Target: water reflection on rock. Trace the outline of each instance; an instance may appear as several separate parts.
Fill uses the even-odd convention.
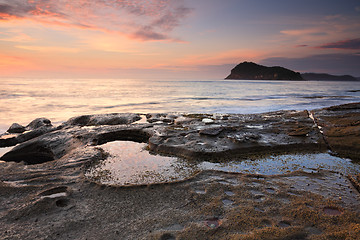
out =
[[[352,163],[350,160],[333,156],[327,153],[318,153],[314,154],[293,154],[275,155],[253,160],[250,159],[241,161],[234,161],[223,163],[202,162],[199,167],[202,169],[208,169],[229,172],[237,172],[253,174],[270,175],[287,173],[299,170],[308,173],[315,173],[319,170],[330,170],[347,174],[354,174],[360,171],[360,165]]]
[[[108,158],[89,168],[85,175],[89,178],[103,184],[116,185],[135,185],[152,184],[179,181],[184,180],[194,175],[198,170],[196,165],[192,165],[184,160],[173,157],[162,156],[158,155],[152,155],[145,149],[148,144],[128,141],[115,141],[104,144],[100,146],[105,152],[109,154]]]
[[[306,173],[316,173],[320,170],[330,170],[340,172],[346,174],[353,174],[360,171],[360,166],[352,164],[351,161],[333,156],[327,153],[307,154],[298,154],[270,156],[255,160],[232,161],[225,163],[215,163],[204,161],[190,161],[183,159],[152,154],[146,150],[147,144],[128,141],[114,141],[99,146],[105,153],[108,157],[104,160],[93,165],[86,171],[85,176],[90,179],[101,184],[112,185],[142,185],[174,182],[184,180],[192,177],[200,171],[208,170],[267,175],[282,174],[297,171],[302,171]]]

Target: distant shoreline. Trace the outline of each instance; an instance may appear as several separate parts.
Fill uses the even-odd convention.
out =
[[[246,62],[246,61],[239,64],[232,69],[230,74],[224,80],[271,80],[294,81],[360,81],[360,78],[357,78],[350,75],[333,75],[325,73],[301,73],[279,66],[268,67],[251,62]]]

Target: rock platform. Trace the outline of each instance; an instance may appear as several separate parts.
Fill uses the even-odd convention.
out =
[[[15,123],[0,138],[0,147],[15,147],[0,158],[0,223],[0,239],[301,239],[356,238],[360,236],[360,195],[355,186],[360,176],[346,176],[340,172],[326,171],[309,172],[297,171],[285,174],[267,176],[263,175],[214,171],[203,171],[186,180],[172,183],[140,185],[127,187],[101,185],[85,177],[84,172],[93,162],[105,160],[108,156],[99,145],[109,142],[123,140],[148,143],[147,149],[152,153],[179,157],[191,161],[225,162],[249,158],[256,159],[263,155],[324,152],[331,150],[332,154],[350,159],[355,162],[360,161],[360,102],[310,111],[282,111],[251,115],[229,114],[113,114],[80,116],[71,119],[58,126],[53,126],[47,118],[36,119],[26,127]]]

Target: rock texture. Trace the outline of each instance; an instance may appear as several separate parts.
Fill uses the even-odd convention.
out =
[[[245,115],[193,114],[148,114],[146,121],[135,121],[142,116],[135,114],[94,115],[73,118],[56,128],[49,121],[37,120],[23,133],[6,133],[0,136],[0,146],[16,146],[2,157],[0,163],[0,239],[275,239],[359,239],[360,235],[360,195],[350,182],[357,182],[359,177],[355,176],[348,180],[342,173],[315,169],[271,176],[215,171],[204,171],[182,182],[143,186],[120,187],[100,185],[85,177],[85,172],[89,165],[107,158],[100,145],[114,140],[128,140],[148,143],[148,150],[157,153],[183,157],[191,161],[214,161],[223,162],[251,157],[255,159],[260,155],[279,153],[327,151],[328,147],[338,155],[359,159],[359,131],[360,103],[356,103],[311,111],[282,111],[260,114]]]
[[[75,117],[70,119],[61,126],[71,126],[75,125],[78,126],[88,126],[109,125],[115,125],[128,124],[141,119],[141,117],[137,114],[125,114],[113,113],[113,114],[91,115],[86,115]]]
[[[335,152],[341,156],[353,159],[359,161],[360,159],[360,104],[356,103],[354,104],[348,104],[339,106],[335,106],[319,110],[312,111],[315,117],[317,123],[323,131],[324,137],[331,150]]]
[[[242,114],[224,115],[194,114],[147,114],[147,123],[133,124],[142,117],[137,114],[90,115],[73,118],[57,127],[53,127],[49,120],[39,119],[33,121],[26,129],[33,129],[23,133],[13,134],[7,133],[0,137],[0,147],[17,146],[0,158],[4,161],[24,162],[30,164],[40,163],[59,159],[70,153],[75,148],[84,148],[88,145],[98,145],[117,140],[130,140],[148,143],[148,149],[153,152],[197,160],[206,159],[216,161],[225,161],[235,156],[246,157],[253,154],[295,151],[322,151],[327,148],[327,144],[333,151],[343,156],[358,160],[359,153],[360,119],[359,103],[350,104],[312,111],[313,119],[309,117],[309,111],[282,111],[260,114],[240,115]],[[314,119],[321,130],[314,124]]]
[[[326,148],[321,136],[316,128],[313,128],[313,122],[308,116],[308,112],[284,111],[264,114],[244,115],[233,115],[229,116],[225,115],[216,116],[202,115],[184,115],[180,118],[176,119],[173,126],[155,126],[156,134],[150,133],[151,136],[148,141],[150,150],[159,153],[173,155],[190,159],[205,159],[215,161],[225,161],[235,156],[244,157],[253,154],[289,151],[312,151],[321,150]],[[213,123],[209,124],[204,119],[211,119]]]
[[[244,62],[239,64],[231,70],[231,74],[224,79],[245,80],[303,80],[301,74],[285,68],[276,66],[277,67],[268,67],[260,65],[250,62]]]

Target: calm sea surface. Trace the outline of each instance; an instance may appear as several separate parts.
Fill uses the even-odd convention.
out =
[[[0,79],[0,133],[4,132],[14,122],[26,125],[32,120],[38,117],[48,117],[55,125],[76,115],[122,112],[148,113],[163,112],[218,113],[257,113],[280,110],[298,110],[311,109],[340,104],[360,101],[360,82],[337,82],[315,81],[308,82],[266,81],[206,80],[160,80],[150,79],[146,80],[130,79],[40,79]]]

